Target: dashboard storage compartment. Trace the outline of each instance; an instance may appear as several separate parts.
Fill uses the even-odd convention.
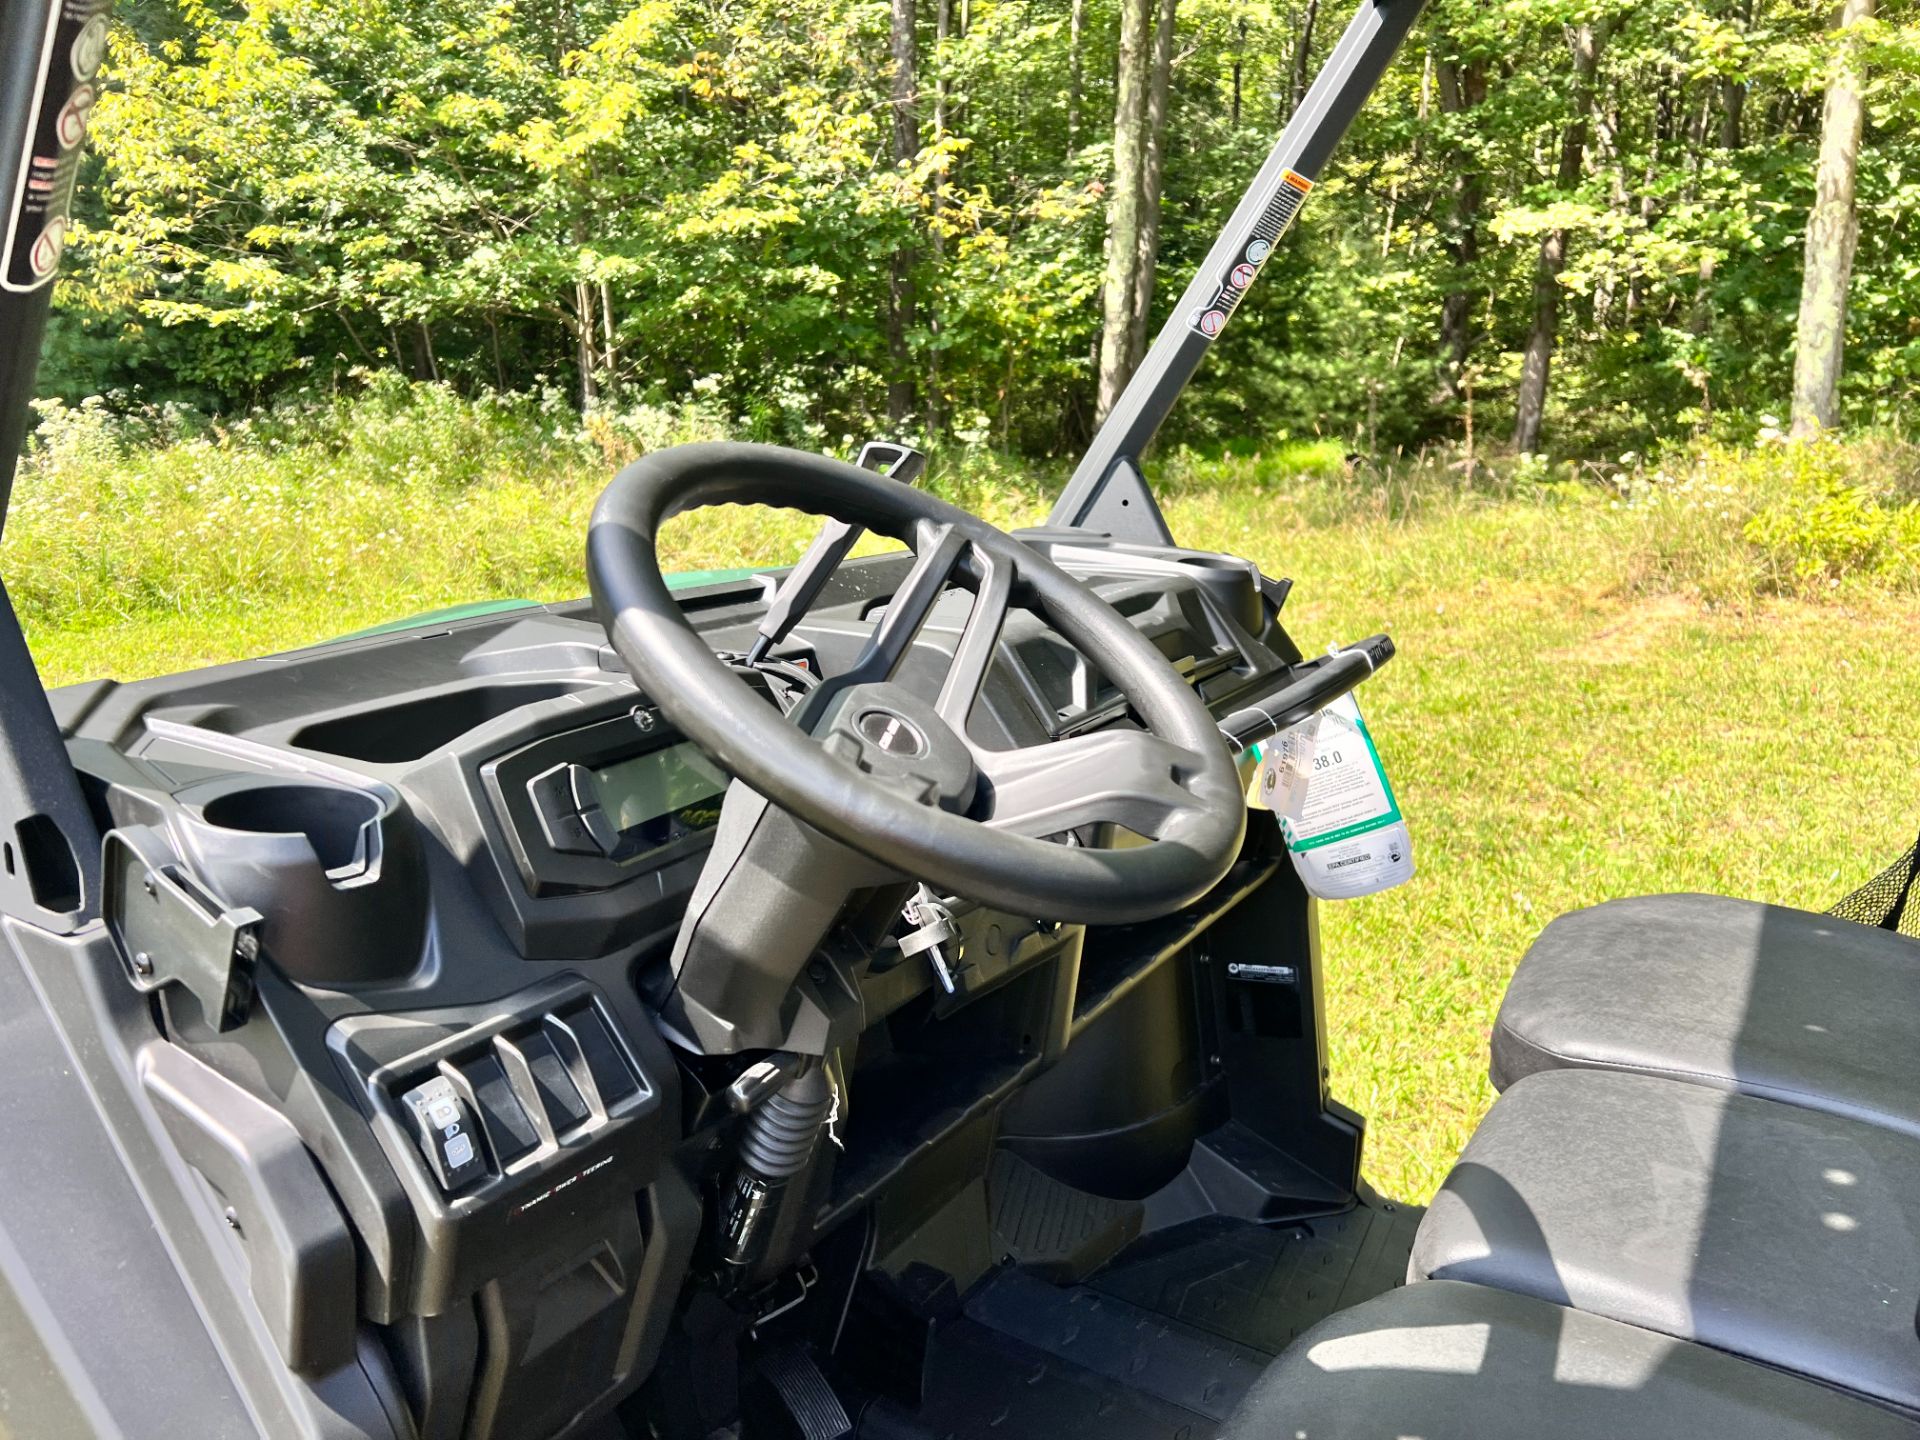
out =
[[[179,837],[192,868],[226,904],[254,909],[263,917],[261,940],[266,958],[299,983],[329,988],[403,980],[418,963],[424,935],[426,890],[418,834],[397,793],[383,784],[355,787],[316,780],[232,774],[201,782],[177,792]]]
[[[530,704],[569,694],[583,687],[575,682],[548,682],[465,685],[308,724],[291,736],[291,744],[304,749],[374,764],[399,764],[421,759],[484,724]]]

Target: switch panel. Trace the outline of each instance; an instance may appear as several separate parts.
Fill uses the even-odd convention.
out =
[[[491,1051],[455,1063],[472,1092],[481,1124],[500,1165],[506,1166],[539,1147],[540,1139],[537,1129],[520,1102],[499,1060]]]
[[[449,1193],[459,1190],[473,1180],[488,1173],[487,1161],[470,1107],[449,1079],[437,1076],[404,1093],[400,1099],[413,1126],[417,1142],[442,1190]]]
[[[375,1132],[395,1170],[403,1173],[428,1260],[412,1265],[406,1304],[422,1315],[441,1315],[467,1302],[480,1287],[555,1251],[574,1253],[594,1215],[635,1216],[634,1196],[653,1182],[679,1138],[677,1111],[669,1115],[664,1095],[617,1019],[618,1011],[582,977],[570,976],[538,982],[520,993],[474,1004],[464,1013],[438,1017],[441,1037],[422,1047],[414,1038],[422,1027],[396,1027],[376,1015],[344,1017],[330,1044],[366,1087]]]
[[[590,1085],[598,1094],[603,1104],[609,1107],[638,1091],[638,1080],[609,1033],[596,1007],[589,1002],[570,1007],[547,1023],[558,1026],[571,1037],[587,1073]]]

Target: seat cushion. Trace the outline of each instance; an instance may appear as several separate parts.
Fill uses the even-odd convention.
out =
[[[1864,1119],[1920,1136],[1920,942],[1831,917],[1721,897],[1676,895],[1611,902],[1560,918],[1547,927],[1520,965],[1502,1004],[1492,1041],[1492,1077],[1498,1089],[1543,1069],[1583,1067],[1664,1075]]]
[[[1471,1140],[1416,1233],[1411,1274],[1492,1285],[1719,1348],[1920,1414],[1920,1142],[1872,1124],[1653,1077],[1560,1070],[1527,1077],[1501,1097]]]
[[[1406,1286],[1329,1318],[1300,1337],[1257,1381],[1222,1432],[1222,1440],[1660,1440],[1912,1440],[1920,1426],[1865,1402],[1713,1350],[1521,1296],[1472,1285],[1435,1281]]]

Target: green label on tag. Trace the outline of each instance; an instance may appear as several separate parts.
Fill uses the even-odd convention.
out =
[[[1313,721],[1286,737],[1274,760],[1291,766],[1288,798],[1281,816],[1283,834],[1291,850],[1300,853],[1350,839],[1399,823],[1403,818],[1370,734],[1354,700],[1349,695],[1329,706]]]

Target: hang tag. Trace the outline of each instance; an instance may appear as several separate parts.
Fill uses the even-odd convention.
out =
[[[1354,898],[1383,891],[1410,879],[1414,872],[1409,835],[1375,745],[1351,693],[1269,742],[1254,781],[1257,802],[1277,815],[1297,872],[1310,893],[1325,899]]]

